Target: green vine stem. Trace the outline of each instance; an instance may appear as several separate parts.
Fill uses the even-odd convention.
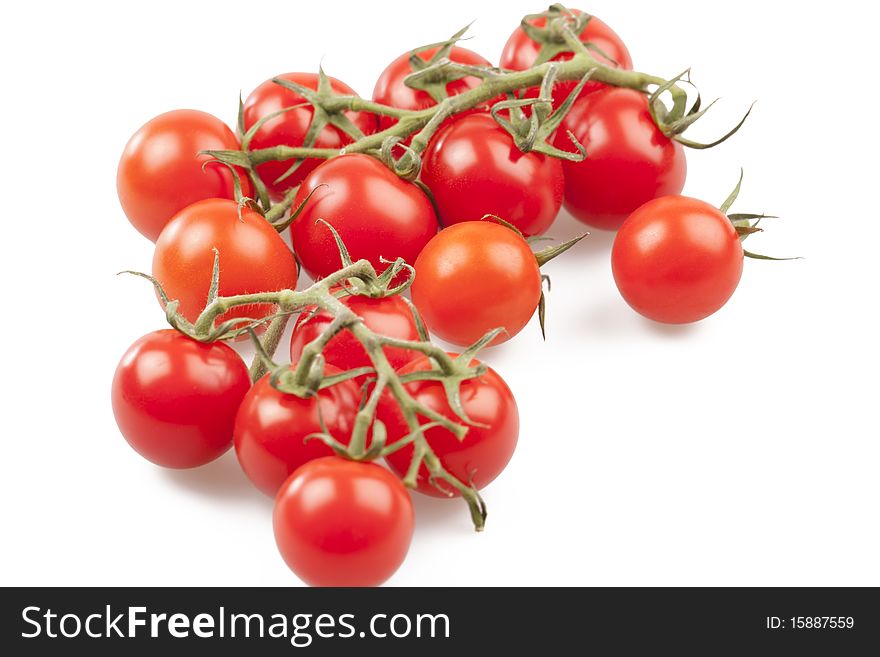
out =
[[[376,334],[338,298],[338,287],[376,292],[379,287],[392,285],[388,272],[406,271],[410,277],[402,285],[396,281],[388,293],[399,294],[411,284],[414,272],[401,261],[393,262],[381,276],[367,259],[351,262],[340,243],[344,264],[340,270],[302,290],[291,289],[226,297],[213,294],[195,322],[189,324],[178,315],[176,302],[168,299],[159,282],[147,275],[130,272],[149,279],[156,287],[171,325],[196,340],[211,341],[250,332],[258,322],[239,320],[218,323],[222,315],[234,307],[253,304],[274,304],[278,309],[258,345],[258,351],[249,371],[254,382],[271,370],[274,384],[281,391],[303,397],[313,396],[326,380],[323,376],[323,349],[336,332],[350,330],[370,357],[374,382],[368,398],[358,412],[347,449],[332,436],[321,436],[333,448],[354,459],[373,458],[400,448],[399,441],[385,448],[384,429],[378,430],[374,412],[384,393],[394,396],[412,433],[405,440],[414,446],[413,465],[403,483],[415,488],[417,473],[423,464],[433,482],[444,483],[446,491],[456,490],[467,503],[476,531],[482,531],[486,517],[486,507],[477,490],[446,471],[425,437],[425,427],[443,427],[462,440],[472,423],[463,409],[459,393],[461,382],[485,374],[486,366],[480,363],[471,365],[474,356],[496,336],[498,331],[491,331],[456,358],[428,340],[407,341]],[[399,376],[385,355],[385,346],[420,352],[434,361],[434,369],[418,373],[419,380],[436,380],[444,386],[449,404],[458,417],[459,422],[419,403],[410,395],[405,386],[409,380]],[[288,365],[273,366],[271,362],[291,314],[316,308],[329,313],[335,318],[324,332],[304,348],[302,355],[292,372]],[[382,433],[377,449],[368,449],[370,436],[375,440]],[[218,276],[219,254],[215,254],[214,278]],[[364,374],[361,369],[346,374]]]
[[[587,79],[613,86],[634,89],[650,95],[653,117],[663,131],[670,136],[696,148],[704,146],[683,138],[679,133],[702,115],[698,106],[687,112],[688,94],[680,84],[684,74],[668,80],[651,74],[608,66],[594,57],[589,47],[581,41],[573,28],[571,15],[561,5],[554,5],[548,12],[547,31],[573,55],[567,61],[548,61],[523,71],[514,71],[465,65],[440,57],[426,68],[414,72],[405,81],[414,85],[423,78],[453,80],[467,75],[481,77],[481,84],[461,94],[443,99],[435,105],[421,110],[408,110],[388,106],[355,96],[327,94],[312,97],[326,115],[339,115],[346,111],[366,111],[393,117],[399,120],[394,125],[380,132],[359,137],[341,149],[283,145],[258,150],[210,150],[204,152],[223,162],[251,170],[258,165],[268,162],[307,158],[329,158],[348,153],[366,153],[379,156],[386,141],[411,139],[410,145],[393,168],[401,175],[412,177],[420,155],[425,151],[432,136],[447,118],[499,98],[508,97],[526,88],[539,87],[549,78],[556,81],[579,81]],[[673,105],[669,110],[659,102],[659,95],[669,93]],[[729,133],[716,144],[730,136],[741,126],[742,122]]]

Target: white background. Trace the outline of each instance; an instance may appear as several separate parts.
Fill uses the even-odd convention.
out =
[[[696,326],[663,327],[639,318],[618,296],[609,269],[610,234],[598,233],[546,268],[554,283],[548,306],[548,342],[543,344],[535,321],[511,342],[484,355],[511,385],[521,406],[522,428],[518,450],[507,471],[484,492],[491,512],[484,535],[474,535],[461,502],[417,498],[417,532],[408,558],[391,585],[880,585],[877,288],[877,91],[871,74],[876,23],[856,4],[741,2],[726,10],[707,2],[605,2],[582,6],[612,25],[627,42],[637,67],[669,77],[690,66],[706,98],[724,98],[692,135],[709,139],[728,127],[754,98],[759,101],[744,131],[710,153],[689,153],[688,193],[720,204],[743,166],[747,175],[738,209],[779,214],[749,246],[769,254],[805,256],[800,262],[749,262],[736,296],[721,312]],[[110,376],[122,352],[139,336],[163,325],[163,317],[146,282],[113,274],[122,269],[150,270],[151,244],[129,226],[116,200],[114,171],[128,136],[150,117],[172,108],[200,108],[234,123],[237,97],[278,72],[324,68],[367,96],[387,62],[416,45],[443,39],[474,18],[470,47],[496,62],[504,42],[523,14],[542,9],[542,1],[471,2],[448,0],[438,3],[299,3],[289,2],[13,3],[2,10],[2,224],[0,264],[3,310],[0,582],[6,584],[225,585],[297,585],[277,553],[271,531],[271,502],[249,486],[231,454],[199,471],[166,472],[137,457],[118,433],[109,405]],[[567,239],[582,228],[564,215],[549,233]]]

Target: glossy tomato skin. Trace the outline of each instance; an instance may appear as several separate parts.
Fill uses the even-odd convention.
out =
[[[441,223],[446,226],[465,221],[477,221],[487,214],[493,214],[512,224],[527,236],[540,235],[550,227],[562,205],[564,186],[562,161],[536,152],[524,153],[514,144],[512,137],[487,114],[473,114],[449,123],[432,141],[424,157],[421,178],[433,193]]]
[[[628,70],[632,70],[633,64],[629,51],[620,37],[605,23],[593,15],[579,37],[582,42],[591,44],[610,57],[606,57],[594,49],[590,54],[600,63]],[[533,66],[539,54],[541,45],[526,34],[521,27],[517,27],[506,42],[500,58],[500,66],[507,69],[524,70]],[[566,98],[576,85],[578,81],[567,81],[556,84],[553,92],[554,106],[558,107]],[[580,97],[606,87],[603,83],[588,81],[581,92]],[[572,53],[562,53],[553,58],[553,61],[564,61],[572,58]],[[538,86],[528,90],[524,97],[538,97]],[[546,25],[546,19],[538,18],[530,22],[539,27]],[[571,9],[576,14],[582,14],[581,10]]]
[[[257,382],[245,396],[239,408],[234,427],[234,442],[236,454],[244,472],[256,487],[268,496],[275,496],[283,482],[299,467],[312,460],[333,455],[332,449],[319,439],[304,440],[311,434],[322,433],[325,429],[336,439],[346,445],[349,441],[360,400],[359,390],[353,381],[345,381],[323,389],[314,397],[306,399],[281,392],[271,386],[269,373]],[[337,368],[329,366],[324,370],[327,377],[341,373]]]
[[[249,145],[250,151],[283,145],[290,146],[302,146],[315,110],[302,96],[275,83],[271,79],[262,83],[249,95],[244,104],[244,129],[249,130],[263,117],[288,107],[303,104],[303,106],[283,113],[265,122],[254,135]],[[268,162],[255,168],[273,199],[279,199],[289,190],[296,186],[320,163],[320,159],[309,158],[303,161],[297,170],[280,183],[274,182],[286,172],[295,161]],[[327,125],[319,134],[313,145],[318,148],[339,149],[352,141],[351,137],[335,126]],[[376,131],[377,117],[370,112],[345,112],[346,117],[366,135]],[[318,89],[318,74],[293,72],[275,76],[311,89]],[[338,95],[357,95],[353,89],[337,79],[329,77],[331,88]]]
[[[609,88],[579,99],[562,122],[556,138],[556,146],[563,148],[570,144],[566,135],[569,129],[586,148],[589,157],[581,162],[564,162],[565,194],[564,206],[575,218],[594,227],[606,230],[617,230],[630,213],[652,199],[680,193],[685,183],[687,169],[684,149],[681,144],[664,136],[650,116],[647,97],[637,91],[620,88]]]
[[[377,159],[363,154],[347,154],[328,160],[315,169],[304,181],[297,194],[294,207],[298,207],[314,191],[301,213],[291,226],[291,239],[298,258],[304,269],[314,278],[323,278],[341,268],[339,251],[330,230],[316,220],[323,219],[332,225],[340,235],[354,261],[366,257],[379,273],[389,266],[380,259],[393,260],[400,256],[411,264],[438,229],[438,221],[430,200],[418,186],[399,177]]]
[[[741,278],[744,255],[741,242],[731,221],[716,208],[700,200],[679,196],[668,196],[651,201],[634,212],[625,222],[616,236],[612,251],[612,269],[615,281],[623,297],[631,307],[644,316],[659,322],[678,324],[698,321],[714,313],[724,305],[734,292]]]
[[[419,110],[434,106],[437,102],[425,91],[412,88],[404,84],[404,79],[413,72],[409,59],[410,51],[396,58],[382,73],[376,83],[373,93],[373,101],[401,109]],[[490,62],[478,54],[467,49],[457,46],[452,48],[449,57],[451,61],[474,66],[488,67],[492,66]],[[446,90],[450,96],[458,95],[480,85],[481,79],[469,76],[447,83]],[[379,117],[379,128],[384,131],[395,123],[396,119],[384,115]],[[428,61],[436,52],[438,48],[432,48],[418,54],[423,60]],[[479,107],[471,111],[480,111]]]
[[[215,248],[219,251],[220,275],[219,296],[228,296],[296,288],[298,267],[292,253],[274,228],[258,212],[246,207],[240,208],[235,201],[212,199],[191,205],[176,215],[159,237],[153,257],[152,274],[161,283],[170,300],[180,300],[179,313],[194,323],[206,304],[212,274]],[[221,315],[218,322],[239,317],[257,319],[270,315],[276,306],[266,304],[238,306]]]
[[[410,545],[414,527],[414,513],[409,493],[392,473],[376,464],[351,461],[333,456],[310,461],[300,468],[283,484],[276,498],[273,520],[276,542],[283,558],[292,571],[305,582],[313,586],[377,586],[393,575],[403,561]]]
[[[212,158],[198,155],[200,150],[238,150],[240,145],[233,132],[220,119],[204,112],[193,110],[176,110],[159,115],[145,124],[131,137],[122,154],[117,171],[117,192],[124,212],[136,229],[149,239],[155,242],[164,227],[178,211],[200,200],[211,198],[234,199],[233,174],[227,167],[217,162],[202,166]],[[252,188],[245,172],[238,169],[243,196],[251,196]]]
[[[420,339],[412,311],[407,304],[399,295],[376,298],[364,296],[345,296],[339,300],[362,319],[365,326],[378,334],[402,340],[416,341]],[[332,338],[322,352],[326,363],[344,371],[362,367],[372,367],[372,361],[362,345],[349,330],[344,330]],[[298,361],[305,346],[320,336],[334,319],[328,312],[305,309],[299,316],[291,337],[290,350],[291,363]],[[385,347],[385,354],[393,368],[397,369],[419,356],[419,352],[392,347]]]
[[[447,471],[465,484],[472,482],[477,489],[483,489],[500,474],[512,457],[518,440],[519,418],[516,402],[506,382],[490,367],[483,376],[463,382],[461,386],[461,400],[465,412],[477,425],[469,427],[466,436],[461,441],[447,429],[435,426],[425,432],[428,443]],[[443,385],[435,381],[419,381],[406,384],[407,389],[416,401],[456,422],[461,422],[449,406]],[[395,400],[386,394],[377,410],[377,416],[385,425],[388,431],[387,445],[391,445],[411,433]],[[461,495],[450,486],[440,483],[442,489],[430,483],[428,471],[424,465],[420,467],[417,491],[431,496],[445,497]],[[386,456],[386,463],[401,477],[405,476],[413,455],[413,446],[407,446]],[[400,375],[431,369],[431,361],[425,356],[400,369]]]
[[[412,298],[430,332],[451,343],[462,346],[470,345],[494,328],[504,327],[506,332],[499,335],[492,344],[504,342],[520,332],[535,312],[541,296],[540,272],[535,256],[524,239],[507,227],[488,221],[461,222],[444,229],[425,247],[415,263],[416,277],[411,287]]]
[[[235,413],[250,384],[247,367],[235,351],[223,343],[200,343],[174,330],[166,329],[147,334],[134,343],[123,356],[114,375],[111,394],[113,411],[120,430],[130,446],[145,458],[158,465],[170,468],[191,468],[206,464],[226,452],[232,444]]]

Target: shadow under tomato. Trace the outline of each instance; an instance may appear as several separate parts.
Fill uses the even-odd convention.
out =
[[[570,252],[559,257],[581,258],[592,257],[610,257],[610,252],[617,232],[594,228],[576,220],[563,209],[544,236],[554,240],[538,241],[533,245],[533,249],[537,250],[573,239],[585,233],[590,233],[582,241],[572,248]]]
[[[699,323],[679,324],[667,324],[658,322],[639,316],[638,318],[642,328],[646,331],[665,338],[678,339],[683,339],[697,332]]]
[[[629,307],[622,298],[614,298],[592,305],[582,313],[580,321],[576,322],[580,330],[587,329],[594,338],[609,339],[621,339],[641,335],[650,335],[669,340],[683,340],[699,331],[698,323],[677,325],[664,324],[647,319]]]
[[[167,480],[187,493],[215,499],[224,503],[235,500],[260,504],[268,509],[272,508],[272,500],[258,491],[251,483],[241,469],[233,451],[232,449],[218,459],[201,467],[187,470],[162,470],[163,474]]]

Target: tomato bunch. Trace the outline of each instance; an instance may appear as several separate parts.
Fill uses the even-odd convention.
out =
[[[477,530],[486,521],[480,491],[498,477],[513,456],[519,437],[519,408],[502,376],[475,356],[481,349],[515,338],[537,313],[542,329],[545,309],[543,264],[575,245],[580,238],[536,250],[532,244],[551,228],[562,208],[589,227],[617,232],[611,254],[611,273],[623,298],[636,312],[661,323],[700,321],[725,305],[739,283],[746,255],[741,240],[757,231],[762,215],[726,214],[740,186],[720,208],[681,195],[687,174],[684,146],[700,146],[681,135],[705,110],[687,104],[680,82],[634,73],[629,50],[613,28],[585,12],[556,6],[525,18],[504,45],[498,70],[483,56],[456,45],[462,35],[400,55],[380,74],[370,101],[326,73],[288,72],[261,83],[241,105],[236,133],[212,115],[192,110],[174,110],[150,120],[130,138],[118,166],[119,203],[134,227],[155,243],[150,279],[172,329],[154,331],[137,340],[122,357],[112,382],[112,406],[121,433],[136,451],[159,466],[192,469],[232,449],[245,474],[259,491],[276,499],[273,522],[277,547],[288,566],[306,583],[325,586],[378,585],[392,575],[404,560],[415,528],[410,492],[466,500]],[[235,349],[237,339],[250,337],[258,353],[249,369]],[[297,316],[286,349],[290,363],[274,362],[290,317]],[[460,349],[460,354],[430,342],[430,334]],[[300,286],[300,267],[311,280]]]

